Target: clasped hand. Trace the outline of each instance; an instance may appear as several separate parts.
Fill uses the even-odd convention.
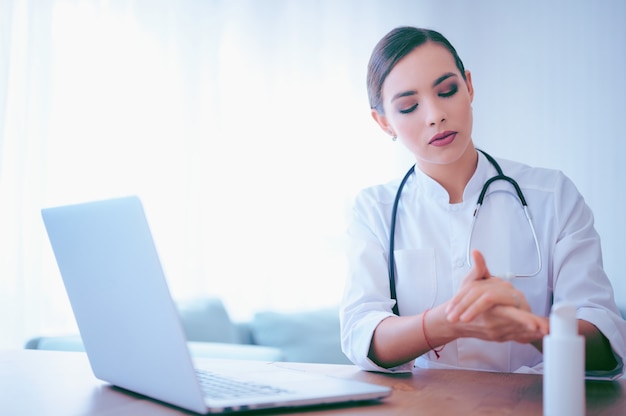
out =
[[[490,275],[482,254],[478,251],[472,251],[474,265],[462,282],[458,293],[448,301],[445,310],[448,322],[454,325],[458,337],[470,337],[493,341],[516,341],[522,343],[527,343],[539,340],[549,332],[549,323],[547,318],[537,316],[532,313],[529,305],[523,293],[515,288],[509,281]]]

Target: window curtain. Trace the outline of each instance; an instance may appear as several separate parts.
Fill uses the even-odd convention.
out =
[[[20,346],[31,336],[75,331],[73,317],[41,219],[40,208],[134,194],[142,198],[173,296],[177,299],[205,296],[220,296],[235,319],[245,319],[259,309],[290,310],[337,305],[345,277],[343,238],[347,210],[357,189],[396,175],[396,161],[403,156],[370,118],[365,89],[365,69],[372,46],[389,27],[367,27],[378,20],[375,3],[270,1],[54,1],[14,0],[1,5],[0,142],[0,346]]]
[[[412,162],[400,143],[395,143],[371,120],[365,89],[366,64],[374,44],[392,27],[407,24],[439,29],[451,40],[474,76],[474,143],[497,156],[562,170],[573,179],[592,208],[603,244],[605,270],[614,283],[618,306],[626,306],[626,281],[620,278],[623,269],[624,197],[619,191],[626,173],[620,120],[626,110],[624,1],[594,2],[551,1],[371,0],[348,1],[250,0],[4,0],[0,2],[0,347],[20,347],[29,337],[77,330],[40,216],[42,207],[135,194],[142,198],[173,296],[177,299],[205,296],[220,296],[235,319],[246,319],[258,310],[297,310],[338,304],[347,268],[343,250],[346,216],[355,193],[363,187],[401,176]]]

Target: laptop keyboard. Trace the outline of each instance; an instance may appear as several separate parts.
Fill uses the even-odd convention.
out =
[[[201,370],[196,370],[198,378],[205,396],[209,398],[220,399],[238,398],[256,396],[263,396],[289,393],[289,390],[283,389],[268,385],[238,380],[226,377],[212,372]]]

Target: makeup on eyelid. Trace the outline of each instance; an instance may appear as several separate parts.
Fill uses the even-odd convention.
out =
[[[458,85],[454,82],[449,88],[442,92],[439,92],[437,95],[442,98],[448,98],[454,96],[458,91]],[[401,107],[397,110],[401,113],[406,114],[410,113],[416,109],[419,105],[419,103],[414,103],[409,106],[405,107]],[[405,94],[408,96],[419,95],[415,92],[411,94]]]

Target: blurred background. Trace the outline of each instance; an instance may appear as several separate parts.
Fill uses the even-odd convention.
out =
[[[371,0],[345,1],[219,0],[0,0],[0,347],[20,347],[32,336],[75,332],[74,320],[39,212],[44,207],[135,194],[142,198],[174,297],[219,296],[235,319],[245,319],[258,310],[302,310],[338,304],[346,272],[343,237],[352,198],[361,188],[400,176],[413,163],[399,143],[393,143],[371,119],[365,89],[366,65],[373,46],[387,31],[404,24],[438,29],[452,41],[474,78],[474,142],[494,155],[561,170],[572,178],[594,212],[603,244],[605,268],[614,285],[619,306],[626,306],[625,260],[626,142],[623,136],[626,111],[626,1]]]

